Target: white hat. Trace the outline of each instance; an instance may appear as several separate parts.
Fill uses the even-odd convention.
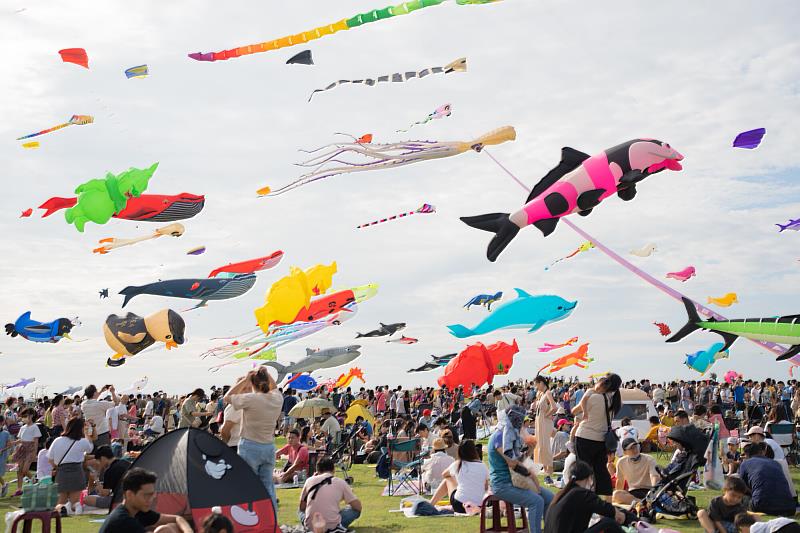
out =
[[[730,437],[728,438],[727,439],[727,444],[729,444],[738,445],[739,441],[736,437]]]

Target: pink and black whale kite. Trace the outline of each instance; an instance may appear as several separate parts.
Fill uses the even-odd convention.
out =
[[[554,231],[560,217],[575,213],[585,217],[604,199],[616,193],[624,201],[632,200],[636,194],[636,184],[651,175],[666,169],[678,171],[682,169],[680,162],[684,157],[668,144],[653,139],[634,139],[592,156],[568,147],[562,148],[562,160],[532,190],[525,205],[516,213],[494,213],[470,217],[461,217],[462,221],[475,228],[496,233],[488,247],[487,258],[493,262],[521,229],[528,225],[535,225],[546,237]]]

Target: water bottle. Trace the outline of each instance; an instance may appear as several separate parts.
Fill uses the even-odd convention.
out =
[[[293,478],[293,484],[296,486],[300,485],[299,484],[299,478],[298,474],[295,474]]]

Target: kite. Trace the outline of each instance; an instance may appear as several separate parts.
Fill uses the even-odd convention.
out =
[[[501,329],[512,329],[529,328],[528,333],[536,332],[545,325],[562,320],[568,317],[577,305],[577,301],[570,302],[558,296],[550,295],[532,296],[522,289],[516,288],[517,298],[501,305],[475,327],[471,329],[459,324],[447,326],[451,334],[458,338],[462,338],[489,333]]]
[[[731,145],[735,148],[754,149],[759,146],[763,138],[766,134],[766,128],[759,128],[752,130],[746,131],[738,134]]]
[[[392,339],[385,341],[388,343],[395,343],[404,344],[408,345],[417,343],[419,339],[402,336],[400,338]]]
[[[358,144],[367,144],[372,143],[373,137],[372,133],[367,133],[356,139],[354,139],[354,142]]]
[[[22,144],[22,147],[26,149],[36,149],[40,147],[40,143],[37,141],[30,141],[32,142],[27,142]]]
[[[660,322],[653,322],[653,324],[657,326],[659,330],[659,333],[663,336],[668,336],[671,334],[671,330],[669,326],[667,324]]]
[[[107,317],[103,326],[103,333],[107,344],[115,352],[107,361],[107,366],[116,367],[124,364],[127,357],[136,355],[156,342],[163,342],[168,350],[184,343],[185,322],[178,313],[170,309],[164,309],[154,314],[144,318],[129,312],[124,318],[113,314]]]
[[[124,209],[118,213],[114,214],[113,218],[137,221],[156,222],[170,222],[192,218],[204,208],[204,196],[187,193],[181,193],[176,195],[160,195],[142,194],[137,197],[130,197]],[[70,198],[52,197],[38,207],[45,210],[42,218],[48,217],[58,210],[75,206],[78,202],[78,198]]]
[[[666,274],[666,278],[670,278],[681,282],[685,282],[696,275],[696,270],[694,266],[689,266],[682,270]]]
[[[134,395],[143,391],[143,389],[148,385],[149,379],[146,375],[140,379],[135,381],[126,389],[122,391],[118,391],[120,395]]]
[[[363,372],[359,367],[353,367],[346,373],[341,374],[334,383],[330,390],[338,388],[344,388],[349,387],[352,381],[357,378],[363,383],[365,383]]]
[[[286,61],[286,64],[295,64],[310,65],[314,65],[311,50],[305,50],[293,56]]]
[[[718,320],[713,318],[704,322],[698,315],[694,302],[685,297],[682,298],[689,320],[684,327],[666,341],[670,343],[679,341],[698,329],[715,332],[722,336],[725,342],[720,351],[728,350],[733,343],[740,337],[761,341],[790,344],[792,347],[777,357],[778,361],[788,359],[800,353],[800,322],[800,315],[792,315],[780,317],[731,320]]]
[[[511,345],[501,341],[488,346],[479,342],[468,346],[446,364],[443,375],[438,378],[437,382],[440,387],[444,386],[451,390],[461,386],[466,390],[470,390],[473,385],[480,387],[486,384],[492,384],[495,375],[507,375],[513,363],[514,355],[518,353],[519,349],[515,339]]]
[[[69,48],[67,49],[63,49],[58,52],[61,56],[63,62],[76,64],[87,69],[89,68],[88,61],[88,56],[84,48]]]
[[[314,378],[307,374],[297,374],[290,377],[285,386],[300,391],[309,391],[318,387],[318,383]]]
[[[398,132],[407,132],[416,125],[423,125],[433,120],[444,118],[451,116],[452,112],[452,108],[451,104],[445,104],[440,106],[427,116],[424,120],[416,122],[410,125],[408,129],[403,129],[395,130]]]
[[[31,311],[27,311],[19,316],[16,321],[5,325],[6,334],[15,337],[19,336],[27,340],[35,342],[46,342],[55,343],[64,338],[70,338],[69,334],[74,327],[81,324],[75,319],[59,318],[50,322],[42,322],[31,319]]]
[[[279,250],[269,255],[236,263],[230,263],[222,267],[219,267],[211,271],[208,276],[210,278],[216,277],[222,274],[228,275],[239,274],[248,274],[263,270],[269,269],[277,265],[281,260],[283,256],[283,252]]]
[[[28,209],[21,212],[20,218],[26,218],[31,216],[33,211],[33,209],[32,208],[28,208]]]
[[[486,146],[499,144],[516,139],[516,132],[512,126],[504,126],[468,142],[409,141],[389,144],[351,143],[335,143],[307,152],[320,154],[298,165],[306,167],[316,167],[313,171],[303,175],[294,181],[273,191],[270,187],[264,187],[257,192],[262,196],[276,196],[306,184],[334,176],[350,173],[401,167],[422,161],[446,158],[464,153],[471,150],[479,152]],[[363,156],[366,162],[350,161],[339,159],[348,154],[354,157]],[[334,166],[338,162],[342,166]]]
[[[231,277],[203,278],[194,278],[159,281],[141,286],[127,286],[118,293],[124,295],[123,309],[133,297],[143,294],[200,300],[195,308],[205,307],[208,301],[225,300],[237,297],[246,293],[255,285],[257,278],[255,274],[241,274]]]
[[[304,307],[298,311],[297,315],[291,321],[274,321],[269,325],[283,325],[298,322],[312,322],[323,318],[326,316],[346,310],[349,305],[353,303],[360,303],[374,296],[377,292],[378,287],[375,283],[365,285],[333,293],[325,296],[321,296],[311,301],[308,306]]]
[[[682,155],[665,143],[656,140],[634,139],[592,156],[568,147],[562,148],[562,159],[531,191],[524,206],[514,214],[496,213],[460,218],[469,226],[496,234],[487,248],[487,258],[493,262],[521,229],[529,225],[535,225],[545,237],[553,233],[560,219],[575,212],[586,217],[601,201],[616,193],[624,202],[635,198],[637,183],[651,175],[667,169],[677,171],[681,170]]]
[[[419,213],[420,214],[428,214],[436,212],[435,206],[425,203],[414,211],[406,212],[377,220],[357,226],[356,229],[359,229],[368,227],[409,216]]]
[[[590,379],[596,379],[604,377],[611,373],[610,371],[604,371],[606,372],[601,372],[593,374],[591,374],[587,377]]]
[[[379,323],[380,328],[376,329],[364,334],[358,332],[355,338],[366,338],[373,337],[390,336],[406,327],[406,323],[399,323],[387,324]]]
[[[149,75],[149,70],[147,64],[128,68],[124,72],[128,80],[132,78],[136,79],[140,79],[145,77]]]
[[[93,253],[106,254],[112,250],[118,248],[133,245],[147,240],[154,239],[164,236],[181,237],[186,229],[181,223],[173,223],[157,229],[152,234],[130,239],[106,238],[99,240],[100,247],[93,249]]]
[[[715,343],[706,350],[701,350],[692,354],[687,354],[685,363],[687,367],[697,371],[702,375],[706,373],[717,360],[730,357],[728,351],[723,351],[722,349],[725,343]]]
[[[330,348],[319,350],[306,349],[306,356],[298,362],[285,365],[275,362],[267,362],[262,364],[265,366],[270,366],[278,371],[278,375],[277,382],[280,383],[286,375],[307,372],[311,372],[317,370],[337,367],[351,362],[361,355],[359,349],[362,347],[358,345],[350,345],[342,347]]]
[[[307,100],[310,102],[316,93],[323,92],[330,90],[344,84],[362,84],[368,86],[372,86],[382,82],[405,82],[411,79],[420,78],[420,79],[432,74],[447,74],[455,72],[466,72],[467,68],[467,62],[466,58],[459,58],[444,66],[438,67],[431,67],[418,71],[397,72],[389,75],[382,75],[374,79],[370,78],[353,80],[338,80],[321,89],[314,89]]]
[[[109,290],[108,288],[104,288],[99,291],[99,295],[100,299],[108,298],[109,296]]]
[[[630,250],[630,254],[640,257],[649,257],[653,253],[657,251],[656,244],[648,243],[643,247],[639,249]]]
[[[61,395],[66,397],[76,393],[84,389],[83,388],[82,386],[71,386],[66,389],[62,392],[60,393]]]
[[[487,294],[480,294],[474,297],[470,300],[463,306],[468,310],[473,305],[478,305],[485,306],[489,312],[491,309],[491,305],[501,299],[503,295],[502,291],[499,291],[493,295]]]
[[[200,255],[206,252],[206,247],[204,246],[199,246],[191,249],[186,252],[186,255]]]
[[[559,344],[544,343],[544,345],[538,348],[538,352],[547,352],[569,346],[571,346],[576,343],[580,339],[577,337],[573,337],[563,343]]]
[[[739,303],[738,296],[736,293],[728,293],[723,296],[718,298],[708,297],[707,304],[714,304],[721,307],[729,307],[735,303]]]
[[[421,366],[407,371],[409,373],[430,371],[431,370],[437,369],[447,365],[452,359],[459,354],[452,353],[441,356],[435,356],[431,355],[431,361],[425,363]]]
[[[243,46],[223,51],[204,53],[200,52],[187,54],[190,58],[200,61],[210,62],[227,59],[284,48],[306,43],[312,40],[344,30],[348,30],[366,24],[410,13],[425,8],[442,4],[448,0],[411,0],[397,5],[373,10],[318,27],[308,31],[256,44]],[[493,3],[500,0],[456,0],[457,5],[476,5]]]
[[[36,381],[36,378],[23,378],[18,382],[14,384],[5,386],[6,389],[16,388],[20,387],[24,387]]]
[[[538,373],[542,373],[546,369],[548,374],[553,374],[562,370],[567,367],[574,366],[585,370],[587,364],[593,361],[593,359],[588,357],[588,351],[589,343],[584,343],[576,351],[554,360],[541,368]]]
[[[776,224],[779,228],[779,233],[785,231],[785,230],[800,231],[800,219],[790,219],[788,223],[784,225]]]
[[[730,370],[724,375],[724,379],[726,383],[731,384],[738,379],[742,379],[742,375],[732,370]]]
[[[564,257],[558,259],[553,262],[547,267],[545,267],[545,270],[549,270],[551,268],[556,264],[560,262],[573,257],[579,254],[579,253],[586,252],[595,247],[590,241],[586,241],[580,245],[577,249],[568,255]]]
[[[89,115],[73,115],[68,122],[34,133],[17,138],[16,140],[22,140],[50,133],[67,127],[73,125],[84,125],[93,123],[94,121],[93,117]],[[35,148],[39,146],[37,142],[36,146],[31,143],[26,143],[22,145],[26,148]]]

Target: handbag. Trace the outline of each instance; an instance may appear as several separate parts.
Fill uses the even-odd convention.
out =
[[[73,440],[72,444],[69,447],[61,459],[57,464],[53,466],[51,474],[51,478],[56,481],[56,477],[58,468],[63,462],[77,441],[78,440]]]
[[[615,452],[618,448],[619,437],[613,429],[612,429],[608,402],[606,394],[603,394],[604,403],[606,416],[607,420],[607,431],[604,438],[607,452]]]

